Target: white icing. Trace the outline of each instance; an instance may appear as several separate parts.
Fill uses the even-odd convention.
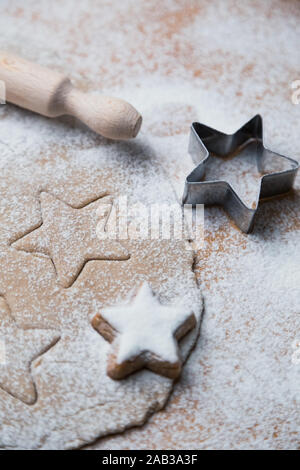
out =
[[[184,306],[170,306],[162,305],[152,291],[149,283],[144,282],[131,303],[110,307],[103,310],[102,315],[119,334],[117,339],[118,343],[118,350],[117,361],[119,364],[127,360],[134,358],[143,352],[151,352],[167,362],[174,363],[179,360],[177,342],[174,337],[176,331],[188,318],[191,314],[191,310]]]

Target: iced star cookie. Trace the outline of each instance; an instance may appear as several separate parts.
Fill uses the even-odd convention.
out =
[[[114,379],[122,379],[134,372],[143,368],[147,368],[158,374],[171,378],[177,378],[181,371],[181,361],[178,349],[178,341],[196,326],[195,314],[183,305],[162,305],[153,292],[149,284],[145,282],[140,286],[132,301],[103,309],[101,313],[94,316],[92,323],[93,327],[108,341],[112,344],[107,363],[107,374]]]

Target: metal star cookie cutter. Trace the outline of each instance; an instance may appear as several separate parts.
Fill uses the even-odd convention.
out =
[[[186,178],[183,200],[183,204],[193,204],[222,205],[236,224],[243,232],[248,233],[252,230],[256,213],[261,199],[267,198],[286,193],[291,189],[299,166],[298,162],[290,158],[271,151],[263,146],[263,124],[261,115],[256,115],[236,132],[230,135],[221,132],[198,122],[194,122],[191,127],[189,146],[189,152],[194,162],[197,166]],[[242,152],[248,145],[252,147],[251,154],[256,163],[257,171],[261,174],[259,191],[254,206],[249,208],[241,199],[228,181],[218,180],[201,181],[205,177],[205,172],[214,154],[218,157],[227,157],[232,154]],[[275,169],[271,172],[267,172],[266,168],[270,165],[270,161]]]

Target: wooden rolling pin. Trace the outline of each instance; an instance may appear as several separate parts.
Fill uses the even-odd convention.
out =
[[[48,117],[56,117],[67,114],[75,116],[96,132],[110,139],[123,140],[136,137],[141,127],[142,118],[135,108],[125,101],[117,98],[101,95],[87,94],[75,88],[67,76],[10,54],[0,51],[0,79],[5,83],[6,101]]]

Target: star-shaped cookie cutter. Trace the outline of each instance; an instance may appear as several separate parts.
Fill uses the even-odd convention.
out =
[[[198,122],[194,122],[191,127],[189,147],[189,152],[194,162],[197,166],[186,178],[183,200],[183,204],[222,205],[229,215],[243,232],[248,233],[252,230],[260,199],[267,198],[286,193],[291,189],[299,166],[298,162],[288,157],[275,153],[263,146],[263,124],[261,115],[256,115],[236,132],[230,135],[221,132]],[[226,157],[241,150],[252,142],[256,143],[254,153],[257,169],[261,175],[259,191],[254,206],[249,208],[241,199],[233,188],[227,181],[219,180],[213,180],[203,181],[207,167],[214,155],[221,157]],[[282,169],[270,172],[263,171],[270,158],[282,163]]]

